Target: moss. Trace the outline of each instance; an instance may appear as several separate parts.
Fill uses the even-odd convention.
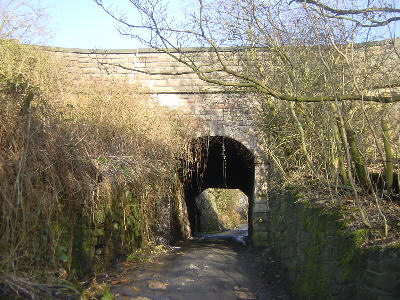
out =
[[[323,260],[330,258],[324,257],[324,251],[329,244],[329,236],[334,235],[339,235],[339,249],[337,259],[342,270],[342,282],[346,280],[353,272],[358,261],[354,259],[357,249],[363,242],[367,235],[367,230],[363,229],[350,234],[345,231],[346,227],[340,220],[342,217],[342,212],[333,210],[324,213],[321,208],[315,207],[307,203],[302,203],[301,220],[302,230],[312,235],[311,248],[304,250],[305,258],[306,259],[305,272],[298,280],[295,286],[295,290],[300,298],[309,299],[328,299],[329,288],[330,286],[328,276],[325,272],[335,273],[335,266],[325,271],[322,264]]]
[[[386,249],[400,250],[400,241],[398,242],[397,243],[386,246],[388,248]]]
[[[259,246],[263,246],[267,244],[268,238],[268,233],[266,232],[253,232],[252,240],[253,244],[257,247]]]
[[[374,270],[384,268],[378,261],[385,256],[385,263],[391,259],[398,261],[400,245],[398,244],[383,248],[379,247],[366,249],[361,247],[369,236],[369,229],[364,228],[351,232],[343,219],[343,212],[335,208],[327,210],[306,201],[297,201],[288,193],[284,197],[280,196],[270,200],[272,209],[267,230],[270,235],[269,244],[273,249],[274,253],[280,253],[282,263],[292,284],[293,292],[298,299],[361,299],[359,295],[360,291],[359,287],[375,280],[366,270],[370,268],[374,273]],[[388,286],[393,290],[393,284],[389,283],[385,274],[377,285]],[[288,224],[288,228],[280,232],[280,219],[292,220]],[[375,267],[371,267],[371,259],[373,262]]]
[[[140,211],[140,207],[139,202],[131,191],[127,190],[124,194],[124,199],[127,203],[129,208],[129,212],[125,217],[126,226],[126,230],[124,232],[124,239],[127,243],[129,247],[128,251],[129,253],[132,249],[140,247],[142,243],[142,238],[141,234],[142,222],[141,223],[142,217]]]
[[[339,231],[337,232],[340,237],[340,239],[338,251],[338,255],[337,259],[342,269],[342,274],[341,278],[342,282],[346,281],[355,271],[359,262],[359,248],[364,241],[367,237],[368,231],[367,229],[361,229],[350,233],[343,231]]]
[[[109,287],[103,292],[105,293],[101,296],[101,300],[110,300],[115,299],[115,297],[111,292]]]
[[[295,289],[299,297],[303,299],[327,299],[328,283],[321,262],[325,245],[327,244],[328,232],[332,216],[328,215],[320,214],[320,208],[303,207],[301,216],[302,228],[305,232],[312,233],[311,249],[305,250],[304,249],[306,262],[305,273],[300,277],[299,277],[295,285]]]
[[[296,286],[298,292],[301,297],[307,295],[306,299],[326,299],[327,288],[328,282],[322,268],[321,260],[323,255],[323,247],[330,242],[328,240],[328,234],[339,235],[338,251],[337,260],[341,268],[342,277],[340,278],[343,283],[358,269],[359,260],[357,255],[359,246],[360,247],[367,237],[368,229],[361,229],[351,233],[346,232],[346,227],[343,223],[339,221],[341,217],[341,212],[337,211],[331,211],[328,213],[321,213],[321,209],[309,207],[303,209],[301,216],[302,228],[305,232],[311,233],[313,238],[311,248],[305,252],[306,260],[306,269],[305,273],[298,282]]]
[[[171,240],[174,242],[182,239],[186,237],[185,227],[182,218],[180,208],[180,203],[184,201],[182,193],[181,194],[182,189],[181,182],[177,175],[175,175],[173,184],[171,192],[171,202],[170,200],[171,207],[171,211],[170,209],[171,215]]]
[[[321,263],[321,248],[319,244],[315,245],[310,249],[306,251],[306,265],[305,274],[300,277],[297,282],[295,289],[300,299],[327,299],[327,288],[328,282],[325,278]]]
[[[305,207],[302,211],[301,216],[301,221],[302,229],[307,232],[308,231],[312,228],[312,225],[309,218],[310,216],[307,209]]]
[[[71,270],[73,276],[81,277],[87,273],[91,270],[91,263],[92,259],[91,254],[91,233],[88,229],[87,219],[83,216],[80,216],[74,225],[73,230],[72,255]]]
[[[353,241],[356,247],[360,247],[365,241],[368,237],[369,229],[365,228],[364,229],[360,229],[351,233]]]
[[[141,222],[140,207],[132,194],[128,189],[121,192],[117,193],[110,206],[99,208],[94,212],[94,218],[84,215],[77,217],[72,229],[67,235],[65,244],[68,244],[68,240],[72,240],[71,250],[67,256],[70,263],[71,277],[81,277],[89,273],[94,272],[101,271],[118,256],[128,254],[133,249],[138,248],[142,245],[141,230]],[[64,259],[63,253],[60,253],[60,257]],[[103,216],[99,219],[95,216]]]

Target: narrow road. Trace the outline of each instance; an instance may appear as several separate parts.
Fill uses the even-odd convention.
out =
[[[182,243],[174,253],[160,258],[155,262],[147,264],[124,275],[128,280],[122,284],[113,286],[111,290],[117,299],[144,300],[174,300],[187,299],[191,300],[236,299],[277,299],[290,300],[271,258],[268,266],[262,263],[260,255],[256,254],[249,246],[245,245],[246,227],[242,228],[219,234],[207,235]]]

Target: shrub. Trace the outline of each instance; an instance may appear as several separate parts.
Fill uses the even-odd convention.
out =
[[[60,267],[68,270],[71,266],[73,227],[85,216],[87,220],[93,220],[102,208],[116,211],[124,221],[129,217],[137,222],[136,233],[137,240],[126,244],[132,248],[154,238],[155,232],[160,228],[159,214],[170,206],[169,199],[176,175],[176,157],[181,156],[191,132],[195,132],[196,123],[177,113],[157,105],[143,92],[144,88],[122,79],[89,77],[79,74],[68,74],[61,60],[40,48],[22,45],[14,41],[4,40],[0,42],[0,127],[0,270],[4,274],[10,271],[54,270]]]

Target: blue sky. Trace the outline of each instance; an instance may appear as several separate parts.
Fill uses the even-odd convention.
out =
[[[110,49],[137,48],[141,46],[137,41],[133,40],[128,37],[124,37],[119,34],[115,28],[116,23],[98,6],[90,0],[41,0],[40,2],[42,7],[47,7],[47,12],[52,18],[49,24],[48,24],[53,34],[53,38],[49,40],[48,45],[60,47],[98,49]]]
[[[47,45],[52,46],[74,48],[99,49],[131,49],[145,47],[138,42],[126,36],[121,36],[116,29],[116,22],[91,0],[38,0],[42,7],[46,7],[48,13],[52,18],[48,25],[53,34],[53,38],[48,41]],[[108,0],[106,5],[120,5],[119,10],[127,13],[130,7],[132,13],[132,7],[128,1],[118,0]],[[169,4],[169,8],[176,13],[178,11],[176,7],[178,1],[171,0]],[[387,27],[379,29],[387,33]],[[130,21],[135,23],[131,13]],[[395,29],[395,24],[391,27]]]

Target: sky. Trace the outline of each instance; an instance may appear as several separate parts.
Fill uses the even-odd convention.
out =
[[[73,48],[96,49],[132,49],[142,47],[138,42],[127,37],[121,36],[115,28],[116,22],[109,16],[97,5],[92,0],[40,0],[41,7],[46,7],[46,11],[51,17],[49,26],[53,36],[46,44],[49,46]]]
[[[146,47],[129,37],[120,35],[115,27],[117,23],[109,16],[96,4],[91,0],[30,0],[33,1],[39,1],[41,7],[45,7],[47,12],[51,17],[48,26],[53,35],[45,44],[49,46],[72,48],[97,49],[132,49]],[[121,10],[131,17],[130,21],[135,23],[134,16],[132,13],[128,13],[128,9],[133,7],[127,1],[119,0],[109,0],[105,3],[119,5]],[[169,8],[173,7],[172,11],[176,11],[175,6],[177,1],[172,0],[169,4]],[[127,3],[129,5],[122,6]]]

